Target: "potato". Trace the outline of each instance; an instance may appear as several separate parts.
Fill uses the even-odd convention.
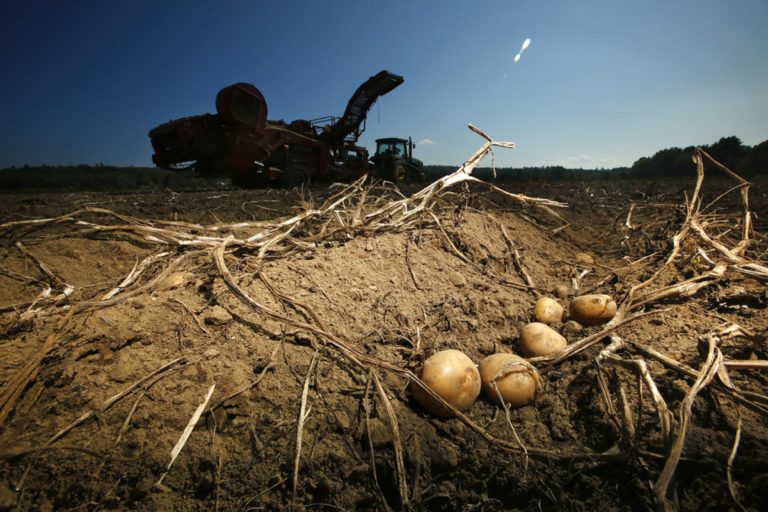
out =
[[[540,376],[534,367],[522,358],[514,354],[508,353],[497,353],[487,357],[480,363],[479,370],[482,382],[482,389],[489,398],[500,405],[508,404],[514,408],[525,406],[532,402],[542,387]]]
[[[520,337],[520,344],[521,352],[527,357],[545,356],[559,351],[563,349],[567,346],[567,342],[565,338],[545,324],[537,322],[532,322],[527,325],[521,330]]]
[[[569,305],[569,313],[571,318],[581,324],[587,326],[592,326],[606,323],[614,317],[617,311],[617,307],[616,303],[611,296],[602,294],[594,294],[590,295],[585,295],[574,298]]]
[[[450,404],[462,411],[468,409],[476,400],[480,393],[481,387],[480,374],[474,362],[462,352],[457,350],[444,350],[433,355],[425,361],[419,376],[429,388]],[[419,386],[412,384],[412,395],[417,402],[431,413],[443,417],[449,417],[453,415],[451,411],[438,402]]]
[[[547,324],[552,324],[559,323],[562,319],[564,309],[558,302],[551,298],[543,297],[536,302],[534,312],[536,319],[540,322]]]

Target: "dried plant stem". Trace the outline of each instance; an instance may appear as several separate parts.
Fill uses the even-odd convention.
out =
[[[420,285],[416,277],[416,275],[412,267],[410,260],[410,253],[411,239],[410,237],[406,240],[405,251],[405,259],[406,265],[409,271],[409,273],[413,283],[417,290],[423,290]]]
[[[143,388],[139,393],[130,410],[122,424],[114,443],[115,447],[119,446],[123,436],[127,431],[132,418],[140,402],[143,398],[146,392],[147,388]],[[94,473],[93,477],[97,478],[107,463],[106,459]]]
[[[310,318],[322,329],[327,331],[327,328],[322,320],[309,305],[300,302],[279,291],[264,274],[263,272],[259,272],[258,277],[264,284],[277,300],[290,304],[295,307],[300,309],[306,311]]]
[[[147,257],[140,262],[137,262],[129,273],[115,288],[111,290],[102,297],[101,300],[105,301],[110,299],[130,286],[153,264],[166,258],[171,253],[167,251],[164,251]]]
[[[371,370],[367,381],[365,390],[362,398],[362,402],[365,415],[366,438],[368,443],[371,471],[374,483],[378,492],[383,508],[388,511],[391,509],[383,492],[380,485],[376,467],[375,454],[370,425],[371,408],[370,401],[371,384],[373,380],[373,371]]]
[[[714,284],[721,280],[726,270],[726,265],[717,265],[713,269],[706,273],[674,285],[654,290],[643,296],[634,299],[632,310],[637,309],[660,300],[672,297],[691,297],[704,287]]]
[[[193,320],[200,331],[207,336],[211,337],[211,332],[206,329],[199,317],[194,313],[188,305],[175,297],[170,297],[169,301],[174,303],[180,305],[185,312],[188,313]]]
[[[503,224],[492,215],[488,215],[489,218],[496,223],[500,230],[510,252],[514,266],[517,271],[533,292],[538,296],[540,293],[537,289],[534,281],[526,270],[523,260],[516,246],[508,234]]]
[[[33,261],[38,267],[47,277],[52,287],[60,291],[63,296],[69,296],[74,291],[74,287],[68,284],[61,278],[55,274],[37,257],[33,254],[23,245],[21,241],[17,241],[15,244],[21,253]]]
[[[736,488],[734,484],[732,470],[740,443],[742,430],[742,419],[741,412],[737,407],[738,420],[732,448],[728,458],[726,472],[729,491],[734,502],[739,509],[744,512],[747,510],[741,503],[737,496]]]
[[[307,402],[310,380],[310,378],[316,366],[318,359],[318,353],[315,352],[308,368],[304,382],[301,397],[299,412],[297,422],[297,431],[295,445],[295,453],[292,478],[292,492],[291,497],[293,502],[295,503],[298,486],[298,478],[300,463],[304,425],[309,413],[307,409]]]
[[[633,287],[620,307],[620,314],[672,297],[691,296],[704,287],[720,281],[729,269],[760,279],[768,280],[768,267],[746,259],[744,254],[750,242],[751,224],[751,214],[749,210],[749,182],[734,173],[713,158],[701,148],[697,148],[694,152],[697,174],[696,184],[690,199],[686,204],[686,217],[678,231],[672,238],[673,247],[662,265],[649,278]],[[731,190],[740,190],[743,212],[741,223],[741,239],[730,248],[707,231],[707,222],[702,219],[702,196],[701,191],[704,180],[704,162],[705,158],[724,174],[739,184]],[[696,237],[707,246],[713,249],[721,258],[720,262],[716,262],[707,257],[712,267],[710,271],[683,282],[639,295],[640,291],[651,286],[681,253],[686,242],[691,240]],[[704,254],[697,242],[693,241],[697,254]],[[721,198],[724,194],[710,204],[709,207]],[[629,228],[629,214],[626,224]]]
[[[608,324],[604,329],[599,332],[586,337],[571,344],[561,351],[549,356],[543,356],[531,358],[528,360],[534,364],[552,366],[558,364],[571,357],[585,350],[604,339],[608,335],[627,324],[646,316],[663,313],[666,310],[656,310],[636,314],[623,319],[616,318]],[[542,371],[546,370],[541,368]]]
[[[400,432],[396,416],[391,403],[384,389],[376,372],[372,371],[373,379],[380,397],[383,403],[390,425],[393,437],[393,444],[395,453],[396,469],[398,485],[398,489],[400,494],[400,501],[402,509],[407,509],[409,504],[409,496],[404,461]]]
[[[46,339],[43,345],[36,354],[29,358],[29,362],[19,371],[10,378],[0,390],[0,427],[4,424],[8,417],[15,408],[18,400],[23,392],[36,376],[41,363],[44,358],[59,342],[63,336],[65,327],[69,324],[74,314],[74,309],[70,309],[68,313],[60,319],[53,331]]]
[[[648,390],[659,418],[659,422],[662,439],[665,450],[668,449],[671,442],[671,437],[673,421],[673,415],[669,410],[665,400],[659,391],[652,377],[645,361],[641,359],[625,359],[616,355],[616,352],[620,350],[624,347],[624,342],[620,337],[613,335],[611,344],[596,357],[598,367],[604,362],[613,364],[624,367],[636,373]]]
[[[633,416],[626,393],[626,391],[621,381],[615,373],[614,378],[615,385],[618,389],[618,393],[619,401],[621,406],[623,423],[626,439],[630,442],[635,438],[636,432],[634,426]]]
[[[632,350],[639,352],[646,356],[659,362],[666,366],[694,379],[698,377],[698,372],[692,368],[671,358],[652,348],[639,343],[630,342],[632,346]],[[728,393],[734,400],[756,412],[768,416],[768,407],[755,402],[753,399],[767,403],[762,399],[762,395],[754,394],[716,383],[715,389]]]
[[[155,484],[157,486],[161,486],[164,479],[167,475],[176,459],[188,440],[200,417],[203,413],[214,391],[216,385],[214,383],[209,388],[202,403],[198,406],[171,452],[170,460],[165,470]]]
[[[723,362],[727,368],[737,370],[764,370],[768,369],[768,361],[764,360],[727,360]]]
[[[661,473],[654,485],[654,492],[660,508],[666,512],[674,511],[674,507],[667,497],[672,478],[679,462],[685,442],[688,424],[691,416],[693,403],[698,393],[712,381],[722,363],[722,355],[717,347],[714,337],[708,336],[708,351],[706,360],[700,371],[696,380],[686,395],[680,407],[680,422],[678,432],[671,445],[669,454]]]

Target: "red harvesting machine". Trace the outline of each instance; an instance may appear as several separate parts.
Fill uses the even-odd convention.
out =
[[[274,121],[267,119],[267,104],[261,92],[251,84],[239,83],[223,88],[216,97],[216,113],[192,116],[170,121],[153,128],[149,134],[154,151],[153,162],[161,168],[184,170],[189,168],[204,176],[225,175],[231,177],[234,183],[243,186],[252,186],[280,184],[291,187],[315,181],[348,180],[361,176],[369,170],[368,151],[355,143],[364,130],[367,113],[377,99],[403,84],[403,77],[382,70],[359,86],[350,99],[341,118],[330,116],[312,120]]]

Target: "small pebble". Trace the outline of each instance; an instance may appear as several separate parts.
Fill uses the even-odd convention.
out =
[[[168,276],[158,283],[156,287],[158,291],[168,290],[172,289],[177,288],[183,285],[188,281],[189,277],[187,273],[181,272],[177,272]]]
[[[575,262],[581,265],[590,266],[594,265],[594,260],[592,256],[588,254],[583,252],[579,252],[574,255]]]
[[[204,316],[204,322],[209,325],[225,325],[232,321],[232,315],[226,310],[220,306],[214,306],[207,310]]]
[[[583,330],[583,326],[576,321],[570,320],[564,324],[562,331],[567,338],[571,335],[578,334]]]
[[[466,278],[462,275],[458,273],[449,273],[447,276],[449,281],[455,286],[461,288],[465,287],[467,283]]]
[[[16,507],[18,497],[17,493],[10,489],[4,482],[0,482],[0,510],[11,510]]]
[[[554,289],[553,291],[556,296],[561,299],[565,299],[568,298],[571,293],[571,289],[568,286],[564,285],[557,285]]]

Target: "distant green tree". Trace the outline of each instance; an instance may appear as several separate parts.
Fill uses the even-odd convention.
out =
[[[630,171],[631,177],[644,178],[667,176],[686,176],[693,172],[692,158],[693,148],[691,147],[683,149],[674,147],[661,150],[656,153],[651,157],[642,157],[634,163]]]
[[[751,176],[761,174],[768,174],[768,140],[754,146],[746,151],[739,163],[737,169],[732,169],[738,173],[747,176]]]
[[[548,169],[550,178],[556,180],[562,180],[566,178],[567,172],[565,168],[561,166],[553,166]]]
[[[704,148],[711,156],[727,167],[734,171],[737,171],[737,166],[746,154],[749,148],[743,144],[741,140],[735,136],[721,137],[716,143]]]
[[[749,175],[768,173],[768,140],[752,148],[746,145],[736,136],[721,137],[717,142],[703,148],[715,159],[738,174]],[[651,157],[641,157],[633,164],[629,172],[629,176],[635,178],[649,178],[665,176],[689,176],[695,169],[692,160],[695,147],[690,146],[682,149],[675,147],[660,150]]]

